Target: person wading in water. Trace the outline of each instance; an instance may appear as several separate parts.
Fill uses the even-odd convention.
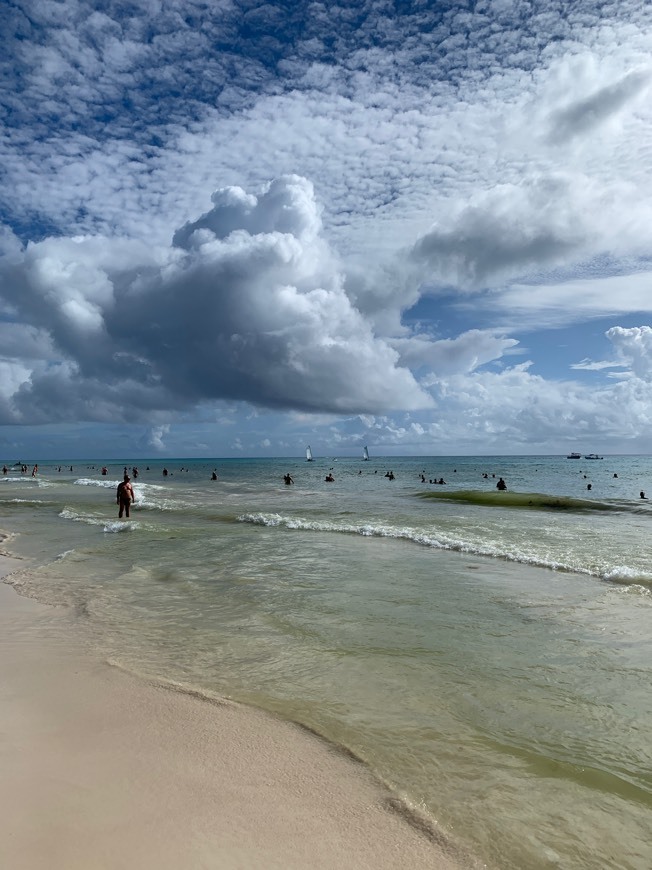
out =
[[[123,482],[120,483],[117,488],[116,500],[119,507],[119,518],[122,518],[124,512],[129,519],[130,514],[130,505],[135,499],[133,488],[129,476],[125,474]]]

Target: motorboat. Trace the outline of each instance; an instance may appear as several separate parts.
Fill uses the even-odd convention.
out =
[[[590,460],[599,460],[603,459],[603,456],[600,456],[594,453],[592,453],[584,456],[585,459]]]
[[[573,452],[568,455],[567,454],[567,459],[580,459],[582,458],[582,454],[578,452]]]

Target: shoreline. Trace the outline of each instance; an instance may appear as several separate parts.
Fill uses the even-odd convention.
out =
[[[143,680],[86,654],[63,610],[23,597],[3,579],[24,563],[5,554],[0,555],[0,700],[0,762],[4,773],[0,781],[0,865],[19,870],[100,870],[204,868],[269,868],[331,870],[345,866],[383,870],[406,867],[451,870],[478,865],[458,851],[435,826],[423,821],[378,781],[366,767],[298,725],[277,719],[264,711]]]

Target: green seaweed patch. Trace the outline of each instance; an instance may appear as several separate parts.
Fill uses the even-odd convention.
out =
[[[569,511],[613,511],[622,510],[622,506],[618,506],[600,501],[563,496],[555,496],[539,493],[524,493],[505,491],[492,491],[462,490],[450,492],[423,492],[418,495],[425,499],[434,499],[458,502],[482,506],[493,506],[542,510]]]

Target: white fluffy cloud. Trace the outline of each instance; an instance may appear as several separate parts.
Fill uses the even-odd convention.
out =
[[[417,336],[412,338],[394,339],[391,344],[400,352],[401,362],[412,369],[425,369],[429,372],[435,372],[437,378],[457,373],[470,372],[485,364],[501,358],[505,353],[519,345],[517,340],[478,330],[471,330],[453,339],[444,339],[434,340]]]
[[[257,197],[235,188],[216,192],[211,210],[175,233],[173,248],[153,250],[141,244],[103,238],[48,239],[4,259],[0,274],[3,297],[18,314],[50,337],[59,357],[50,352],[47,366],[34,366],[29,381],[23,380],[13,397],[15,420],[72,419],[142,418],[150,412],[188,408],[206,400],[233,399],[269,407],[341,412],[427,407],[432,401],[387,341],[376,336],[344,292],[337,264],[322,238],[319,214],[310,183],[296,175],[275,180]]]
[[[597,387],[571,380],[551,381],[531,372],[530,361],[497,371],[480,370],[433,380],[431,387],[437,403],[437,413],[366,417],[359,421],[349,421],[337,427],[338,441],[347,444],[381,444],[386,452],[447,455],[522,453],[556,453],[587,443],[604,452],[647,451],[649,443],[649,432],[652,425],[652,390],[649,374],[645,379],[635,376]]]
[[[619,360],[637,377],[647,383],[652,382],[652,326],[646,326],[627,328],[617,326],[608,329],[607,336],[615,347]]]
[[[142,440],[142,445],[146,451],[163,452],[165,449],[165,444],[164,439],[168,434],[170,430],[169,424],[153,427],[149,429]]]

